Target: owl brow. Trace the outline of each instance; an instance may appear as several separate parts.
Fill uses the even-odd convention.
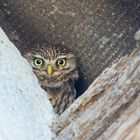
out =
[[[42,58],[44,58],[47,54],[47,53],[44,47],[40,48],[39,49],[39,53],[38,51],[39,55],[42,55],[40,56],[44,55],[43,56]]]
[[[56,54],[54,49],[51,50],[52,59],[55,59],[55,56]]]
[[[58,58],[57,57],[57,53],[55,49],[54,51],[54,59]]]
[[[43,51],[43,56],[46,56],[47,55],[46,51]]]
[[[50,50],[48,50],[48,59],[51,60],[51,57]]]
[[[49,52],[50,56],[50,60],[53,60],[54,57],[53,50],[50,50],[50,54]]]
[[[44,52],[43,49],[41,49],[36,52],[35,53],[36,56],[42,57],[42,53]]]
[[[77,57],[73,54],[72,54],[67,58],[75,58]]]
[[[57,57],[59,59],[63,58],[67,58],[67,56],[66,55],[62,55]]]

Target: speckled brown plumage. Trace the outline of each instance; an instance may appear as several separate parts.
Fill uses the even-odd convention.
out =
[[[46,90],[48,94],[48,97],[51,103],[54,108],[54,110],[57,114],[61,114],[64,110],[70,106],[75,99],[76,95],[76,94],[74,86],[75,80],[77,80],[78,76],[77,64],[75,55],[70,51],[65,48],[56,45],[50,44],[45,44],[46,43],[39,45],[39,44],[34,47],[23,54],[28,61],[31,65],[33,69],[34,72],[38,78],[42,88]],[[34,61],[38,62],[37,63],[41,61],[42,65],[38,67],[37,65],[36,67]],[[57,62],[60,61],[59,63]]]
[[[62,113],[72,104],[75,99],[76,95],[76,92],[74,88],[74,84],[72,80],[68,80],[68,82],[66,82],[63,86],[53,89],[54,88],[50,89],[52,88],[45,89],[48,91],[48,96],[49,100],[50,100],[55,112],[60,115]]]

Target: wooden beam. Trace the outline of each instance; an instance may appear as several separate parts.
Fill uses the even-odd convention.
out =
[[[129,139],[133,137],[132,133],[136,128],[136,127],[140,122],[140,95],[139,97],[140,91],[140,47],[136,48],[128,58],[127,56],[120,59],[118,63],[113,65],[111,68],[107,68],[91,85],[84,94],[77,99],[58,119],[56,123],[53,128],[57,136],[56,139],[59,140],[91,140],[98,139],[103,140],[101,139],[120,140]]]

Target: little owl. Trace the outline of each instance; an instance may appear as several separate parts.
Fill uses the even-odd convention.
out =
[[[44,44],[40,45],[37,45],[29,50],[28,50],[23,54],[24,56],[31,65],[33,69],[33,71],[36,75],[41,85],[41,87],[47,91],[48,97],[54,109],[54,110],[57,114],[61,114],[67,108],[71,105],[75,98],[76,94],[76,92],[74,86],[75,81],[78,79],[78,73],[76,59],[75,55],[70,51],[65,48],[60,47],[56,45],[48,44]]]

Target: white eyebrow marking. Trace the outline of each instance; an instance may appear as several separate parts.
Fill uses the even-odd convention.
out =
[[[42,56],[37,54],[38,55],[34,55],[34,57],[40,58],[44,59]]]

